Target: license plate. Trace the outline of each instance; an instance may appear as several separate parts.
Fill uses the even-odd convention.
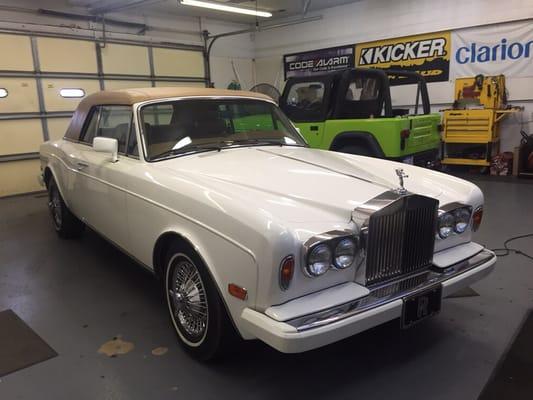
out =
[[[403,298],[403,307],[401,323],[402,328],[408,328],[425,319],[435,315],[439,312],[441,307],[442,289],[442,285],[438,285],[424,291],[408,297]]]
[[[413,165],[414,163],[414,156],[410,156],[408,157],[407,157],[403,159],[403,163]]]

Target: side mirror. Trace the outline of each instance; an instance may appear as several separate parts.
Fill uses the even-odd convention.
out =
[[[111,156],[111,162],[116,163],[118,160],[118,140],[113,138],[103,137],[95,137],[93,140],[93,149],[97,152],[109,153]]]

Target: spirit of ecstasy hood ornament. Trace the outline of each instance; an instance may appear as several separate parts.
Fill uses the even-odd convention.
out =
[[[407,193],[407,191],[404,186],[404,178],[408,178],[408,176],[404,171],[402,168],[397,168],[395,171],[399,179],[399,183],[400,187],[395,190],[397,193],[402,194],[402,195]]]

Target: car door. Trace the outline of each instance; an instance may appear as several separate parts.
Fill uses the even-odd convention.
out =
[[[77,171],[77,178],[73,184],[73,198],[79,209],[79,215],[85,222],[114,243],[125,249],[128,245],[128,232],[126,206],[126,195],[129,184],[129,172],[136,160],[126,156],[126,147],[132,125],[132,111],[131,106],[114,105],[102,105],[93,111],[87,126],[80,138],[79,150],[75,156],[75,163]],[[109,137],[118,140],[118,162],[112,162],[111,155],[106,153],[96,152],[92,146],[93,139],[98,136]]]
[[[85,197],[81,192],[81,182],[83,178],[83,171],[88,165],[84,158],[85,151],[90,144],[81,140],[81,137],[91,138],[95,136],[97,126],[99,107],[93,107],[87,114],[81,131],[69,130],[63,139],[60,146],[62,156],[61,173],[55,172],[61,176],[56,176],[56,179],[60,179],[60,185],[63,196],[70,210],[80,219],[85,221],[84,201]]]

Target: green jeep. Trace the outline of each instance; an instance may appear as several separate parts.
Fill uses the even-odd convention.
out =
[[[440,114],[430,112],[430,105],[426,83],[421,75],[408,71],[356,68],[347,70],[306,77],[290,78],[287,82],[280,101],[280,107],[293,122],[312,147],[368,156],[391,159],[421,166],[432,167],[438,163],[440,142]],[[391,89],[402,91],[403,97],[412,93],[416,98],[414,108],[393,108],[391,98]],[[422,112],[418,113],[420,103]]]

